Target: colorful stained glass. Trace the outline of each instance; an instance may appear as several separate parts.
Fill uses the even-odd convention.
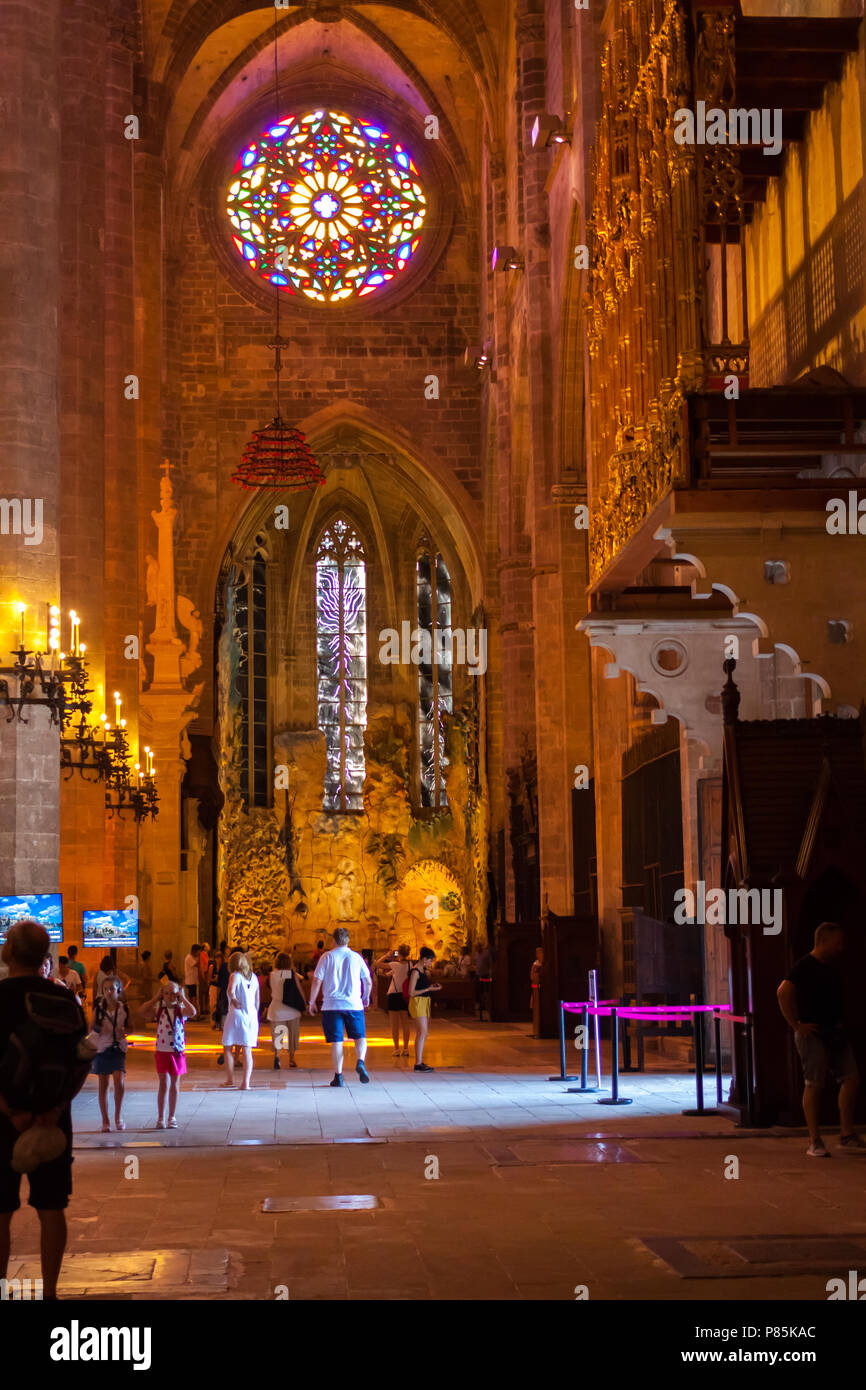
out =
[[[371,294],[398,275],[417,250],[428,207],[417,168],[408,152],[384,129],[346,114],[325,109],[286,118],[270,127],[239,156],[227,194],[227,211],[237,252],[258,276],[281,290],[326,304]]]
[[[452,663],[451,584],[449,573],[441,557],[423,553],[418,557],[416,569],[418,628],[430,634],[430,663],[419,662],[419,739],[421,803],[424,807],[445,808],[448,804],[444,773],[448,763],[445,746],[444,716],[452,713]]]
[[[363,549],[358,536],[345,520],[337,519],[324,533],[318,546],[316,567],[318,702],[318,726],[325,736],[326,766],[323,809],[338,812],[362,810],[365,769],[364,736],[367,721],[366,570]]]

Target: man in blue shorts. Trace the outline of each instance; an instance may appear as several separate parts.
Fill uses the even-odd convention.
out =
[[[318,996],[322,991],[322,1021],[325,1040],[330,1043],[335,1073],[330,1087],[343,1087],[343,1039],[346,1034],[355,1044],[356,1070],[362,1083],[368,1083],[370,1078],[364,1062],[367,1047],[364,1011],[369,1005],[372,989],[372,978],[363,956],[349,948],[349,930],[341,927],[334,930],[334,947],[319,958],[313,976],[308,1011],[315,1015]]]

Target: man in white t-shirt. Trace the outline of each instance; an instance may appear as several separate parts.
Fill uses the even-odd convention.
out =
[[[344,1033],[355,1042],[356,1070],[362,1083],[368,1083],[370,1078],[364,1062],[367,1048],[364,1011],[369,1005],[372,989],[372,979],[366,963],[360,954],[349,949],[349,932],[345,927],[334,930],[334,948],[321,956],[317,962],[312,981],[308,1010],[311,1015],[315,1014],[318,996],[322,991],[322,1022],[325,1039],[331,1046],[335,1074],[330,1087],[343,1087],[343,1045]]]
[[[192,1003],[196,1004],[199,979],[199,958],[201,951],[200,945],[194,943],[184,960],[184,985],[186,994]]]

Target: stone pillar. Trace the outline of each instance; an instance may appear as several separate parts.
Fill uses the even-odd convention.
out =
[[[518,79],[518,137],[521,146],[524,238],[530,467],[527,488],[527,514],[532,546],[531,570],[535,658],[535,698],[541,895],[555,914],[569,917],[574,911],[574,881],[571,821],[572,761],[567,728],[579,707],[588,734],[586,711],[588,696],[587,668],[573,633],[578,604],[567,603],[564,588],[565,545],[576,544],[573,527],[561,508],[553,489],[562,479],[554,433],[553,355],[551,349],[551,283],[548,181],[549,160],[529,147],[532,122],[547,106],[545,12],[543,0],[518,0],[516,16]],[[567,672],[567,656],[571,655],[571,669]]]
[[[26,601],[25,645],[46,645],[47,605],[59,602],[58,508],[59,492],[58,348],[57,329],[60,312],[60,127],[59,46],[62,6],[59,0],[29,3],[0,0],[0,271],[0,498],[30,500],[41,505],[42,534],[28,537],[0,521],[6,533],[0,533],[0,660],[6,664],[17,631],[13,603]],[[0,722],[0,888],[4,892],[56,891],[59,885],[59,740],[44,710],[34,710],[27,724]]]
[[[140,695],[140,736],[142,768],[145,764],[143,746],[149,746],[154,757],[159,797],[159,817],[147,823],[142,836],[143,876],[147,889],[145,909],[152,928],[151,947],[157,960],[165,949],[185,950],[196,937],[190,928],[183,933],[180,865],[181,839],[181,786],[186,770],[185,758],[189,756],[186,728],[195,716],[203,685],[189,691],[184,686],[181,662],[188,649],[177,635],[173,535],[177,515],[170,478],[170,466],[166,460],[160,486],[160,510],[150,512],[158,533],[158,556],[154,574],[156,623],[146,649],[153,659],[153,677],[147,690]]]
[[[93,718],[106,710],[113,721],[114,704],[106,703],[104,621],[105,595],[102,558],[105,549],[104,358],[105,351],[103,238],[106,198],[104,129],[106,32],[104,12],[99,5],[64,7],[60,63],[61,139],[61,204],[60,247],[62,311],[59,326],[60,445],[62,460],[62,491],[60,521],[61,610],[65,616],[72,607],[79,613],[93,692]],[[60,880],[64,898],[64,940],[82,945],[82,910],[122,906],[105,896],[106,819],[103,784],[88,784],[76,773],[61,782],[61,837]],[[95,969],[103,953],[95,950],[81,957],[86,968]],[[63,621],[63,643],[67,641],[67,621]]]

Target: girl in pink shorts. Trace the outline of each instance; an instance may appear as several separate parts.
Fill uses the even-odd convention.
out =
[[[176,1110],[180,1077],[186,1072],[184,1020],[195,1016],[196,1010],[178,983],[165,980],[155,997],[142,1010],[143,1017],[156,1021],[156,1037],[155,1058],[158,1081],[158,1110],[157,1129],[177,1128]],[[166,1089],[169,1093],[167,1125],[164,1118]]]

